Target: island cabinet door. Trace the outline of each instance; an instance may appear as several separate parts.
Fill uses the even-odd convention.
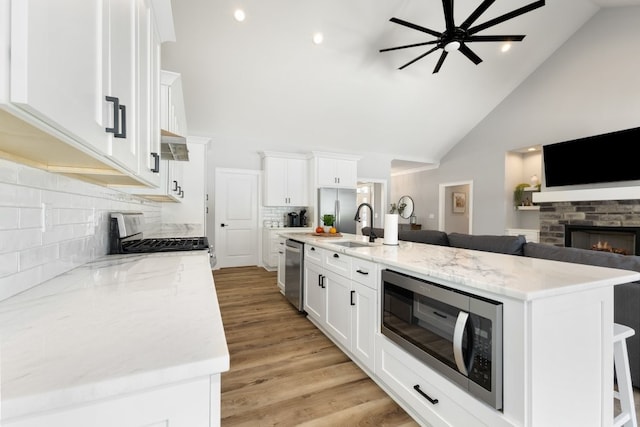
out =
[[[326,291],[325,279],[322,267],[311,262],[305,262],[304,273],[304,310],[308,313],[309,317],[318,322],[323,323],[325,319],[326,295]]]
[[[347,278],[325,269],[326,278],[326,293],[327,297],[326,318],[326,327],[329,334],[346,349],[350,349],[351,323],[351,303],[352,299],[351,290],[351,281]]]
[[[218,426],[220,422],[219,418],[212,420],[210,414],[219,414],[219,398],[214,402],[212,408],[211,390],[211,381],[215,379],[207,376],[194,381],[154,389],[150,391],[102,401],[56,412],[49,412],[45,415],[30,417],[21,417],[19,421],[3,420],[2,427],[115,427],[155,427],[159,426],[184,427],[203,427]]]

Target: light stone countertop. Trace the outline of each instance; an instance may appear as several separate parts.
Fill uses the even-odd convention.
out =
[[[632,271],[607,268],[518,256],[401,241],[397,246],[384,245],[380,237],[371,246],[350,248],[334,244],[343,241],[356,241],[368,244],[368,237],[345,234],[341,237],[326,237],[309,234],[293,234],[281,233],[282,236],[384,265],[388,267],[400,269],[429,277],[448,281],[447,285],[455,286],[464,291],[482,290],[498,296],[503,296],[525,301],[565,294],[640,280],[640,273]]]
[[[0,336],[2,419],[83,403],[223,372],[229,370],[229,356],[207,251],[133,255],[109,255],[68,272],[0,303]]]

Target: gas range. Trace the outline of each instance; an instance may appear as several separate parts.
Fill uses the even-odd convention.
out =
[[[215,261],[212,249],[209,245],[207,237],[178,237],[156,238],[143,238],[144,218],[143,213],[116,212],[118,213],[111,213],[109,237],[110,254],[132,254],[165,252],[184,251],[205,250],[209,251],[211,267],[213,268]]]

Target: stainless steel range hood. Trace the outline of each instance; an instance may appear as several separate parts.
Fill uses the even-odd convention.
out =
[[[185,161],[189,161],[187,142],[185,137],[177,135],[165,130],[161,130],[161,160]]]

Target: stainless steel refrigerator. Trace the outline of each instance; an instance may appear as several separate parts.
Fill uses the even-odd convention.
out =
[[[322,216],[326,214],[334,214],[336,219],[335,226],[339,232],[356,234],[356,222],[354,219],[357,206],[357,189],[318,188],[318,224],[323,225],[322,220]]]

